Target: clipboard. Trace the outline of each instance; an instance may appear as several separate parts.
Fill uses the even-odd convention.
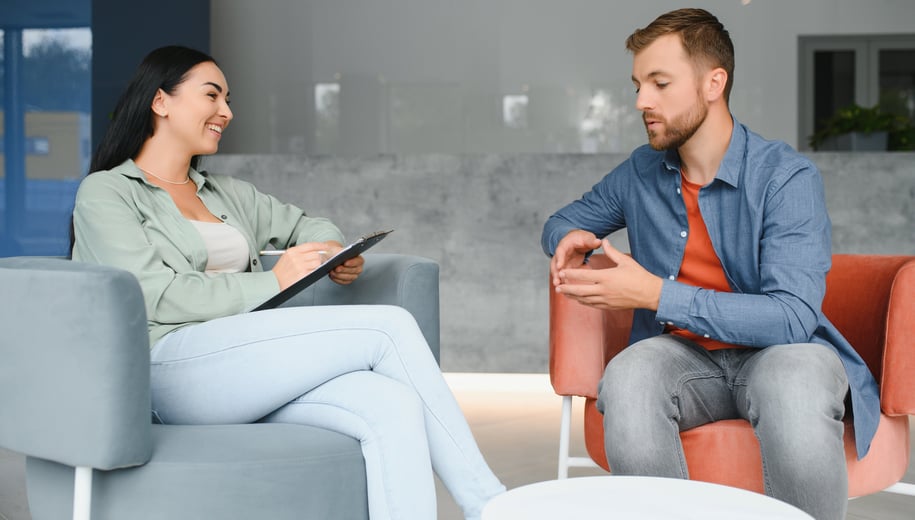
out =
[[[358,256],[379,242],[394,230],[378,231],[362,237],[344,248],[299,280],[276,295],[254,308],[251,312],[276,308],[287,301],[295,295],[327,275],[334,269],[348,260]]]

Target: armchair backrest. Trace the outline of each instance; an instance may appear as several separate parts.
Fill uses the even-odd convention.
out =
[[[0,260],[0,445],[23,454],[59,462],[67,465],[111,469],[142,464],[151,456],[151,437],[149,383],[149,344],[145,308],[138,281],[126,271],[56,258],[14,257]]]

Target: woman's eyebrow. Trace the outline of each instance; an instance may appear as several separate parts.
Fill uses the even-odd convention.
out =
[[[223,87],[213,82],[205,82],[201,85],[204,86],[209,85],[216,89],[217,91],[221,93],[223,92]]]

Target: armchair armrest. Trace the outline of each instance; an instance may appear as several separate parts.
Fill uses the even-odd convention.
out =
[[[140,287],[135,277],[126,271],[56,258],[16,257],[0,259],[0,286],[4,289],[0,302],[0,445],[21,453],[70,465],[109,469],[142,464],[150,458],[152,449],[149,386],[149,343],[145,310]]]
[[[326,277],[287,301],[283,306],[346,305],[366,304],[399,306],[410,312],[416,320],[435,357],[439,361],[440,334],[439,265],[431,259],[411,255],[382,253],[364,254],[365,262],[364,271],[356,281],[349,285],[339,285]],[[263,260],[266,269],[274,264],[266,256]]]
[[[628,345],[632,319],[632,311],[604,311],[583,305],[563,295],[557,294],[550,280],[550,377],[555,394],[596,398],[598,383],[609,360]],[[609,261],[604,254],[594,254],[588,261],[592,268],[604,268],[609,266]]]

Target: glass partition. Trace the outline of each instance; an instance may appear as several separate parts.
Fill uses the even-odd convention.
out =
[[[23,255],[65,255],[69,245],[69,221],[77,185],[87,170],[90,157],[91,69],[91,30],[87,28],[7,30],[4,34],[4,87],[3,94],[4,118],[2,188],[2,226],[0,230],[0,256]]]

